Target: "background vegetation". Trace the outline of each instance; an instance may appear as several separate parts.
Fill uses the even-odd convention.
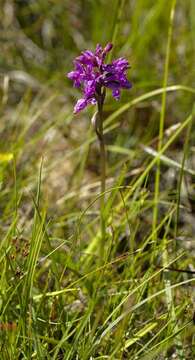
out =
[[[1,359],[178,359],[195,359],[195,348],[193,313],[194,290],[195,172],[195,133],[193,111],[195,88],[195,0],[74,0],[0,0],[0,91],[1,95],[0,146],[0,306],[1,310],[0,321]],[[107,226],[105,250],[107,258],[99,259],[100,227],[99,201],[100,185],[99,147],[90,122],[95,107],[73,117],[73,106],[79,95],[65,75],[73,68],[72,61],[84,48],[94,49],[96,43],[106,44],[109,40],[114,42],[112,57],[126,56],[131,64],[129,78],[133,83],[133,89],[122,93],[121,102],[116,102],[108,95],[104,109],[107,155],[107,201],[104,214]]]

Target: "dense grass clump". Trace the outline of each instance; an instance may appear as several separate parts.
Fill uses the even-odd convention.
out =
[[[195,50],[194,41],[195,35],[194,0],[162,0],[114,1],[98,0],[21,1],[3,0],[0,11],[1,25],[0,90],[1,95],[0,112],[0,235],[0,359],[63,359],[67,360],[118,359],[195,359],[194,318],[194,255],[195,171],[194,122],[195,74],[194,70]],[[95,112],[94,106],[76,116],[73,113],[73,105],[80,94],[65,76],[72,68],[72,61],[83,49],[94,49],[96,43],[107,44],[110,40],[115,46],[110,58],[125,56],[131,65],[130,75],[133,86],[132,92],[123,92],[120,102],[115,102],[109,93],[104,108],[104,130],[107,155],[107,167],[105,205],[100,211],[99,203],[102,196],[100,185],[101,171],[98,141],[90,120]],[[104,248],[103,257],[100,247],[102,243],[101,218],[105,221]]]

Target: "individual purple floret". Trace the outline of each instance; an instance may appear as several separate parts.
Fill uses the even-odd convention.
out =
[[[81,53],[74,61],[75,70],[68,73],[67,75],[69,79],[73,80],[74,86],[78,88],[82,86],[83,92],[83,98],[79,99],[76,104],[74,108],[74,113],[77,113],[85,108],[89,104],[96,104],[101,93],[103,88],[111,88],[113,97],[117,100],[120,98],[120,90],[124,88],[125,89],[130,89],[132,86],[128,80],[126,76],[126,72],[129,67],[128,61],[124,58],[120,58],[113,61],[109,64],[104,63],[107,53],[112,49],[113,45],[109,43],[103,48],[98,44],[96,48],[95,52],[87,50]]]

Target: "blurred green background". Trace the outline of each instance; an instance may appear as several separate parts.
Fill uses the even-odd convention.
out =
[[[42,84],[48,84],[49,79],[50,86],[66,88],[66,96],[69,84],[65,78],[66,71],[71,68],[71,62],[75,55],[86,48],[93,49],[98,42],[104,44],[114,39],[114,48],[113,55],[122,55],[128,57],[132,65],[132,76],[136,89],[143,89],[158,86],[162,83],[162,78],[171,1],[134,0],[116,0],[110,1],[98,0],[72,1],[66,0],[32,1],[1,1],[1,69],[3,73],[15,70],[21,70],[32,76]],[[195,5],[193,0],[178,0],[174,28],[170,68],[170,83],[181,83],[191,85],[194,80],[194,31],[195,27],[194,12]]]

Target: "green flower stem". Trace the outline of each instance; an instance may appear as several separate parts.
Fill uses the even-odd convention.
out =
[[[104,212],[105,212],[105,201],[106,179],[106,153],[104,136],[103,129],[103,105],[105,96],[105,92],[99,97],[98,102],[98,125],[96,131],[98,138],[100,146],[100,154],[101,176],[101,190],[100,205],[101,227],[101,236],[99,254],[101,261],[104,259],[104,248],[105,242],[106,228]]]

